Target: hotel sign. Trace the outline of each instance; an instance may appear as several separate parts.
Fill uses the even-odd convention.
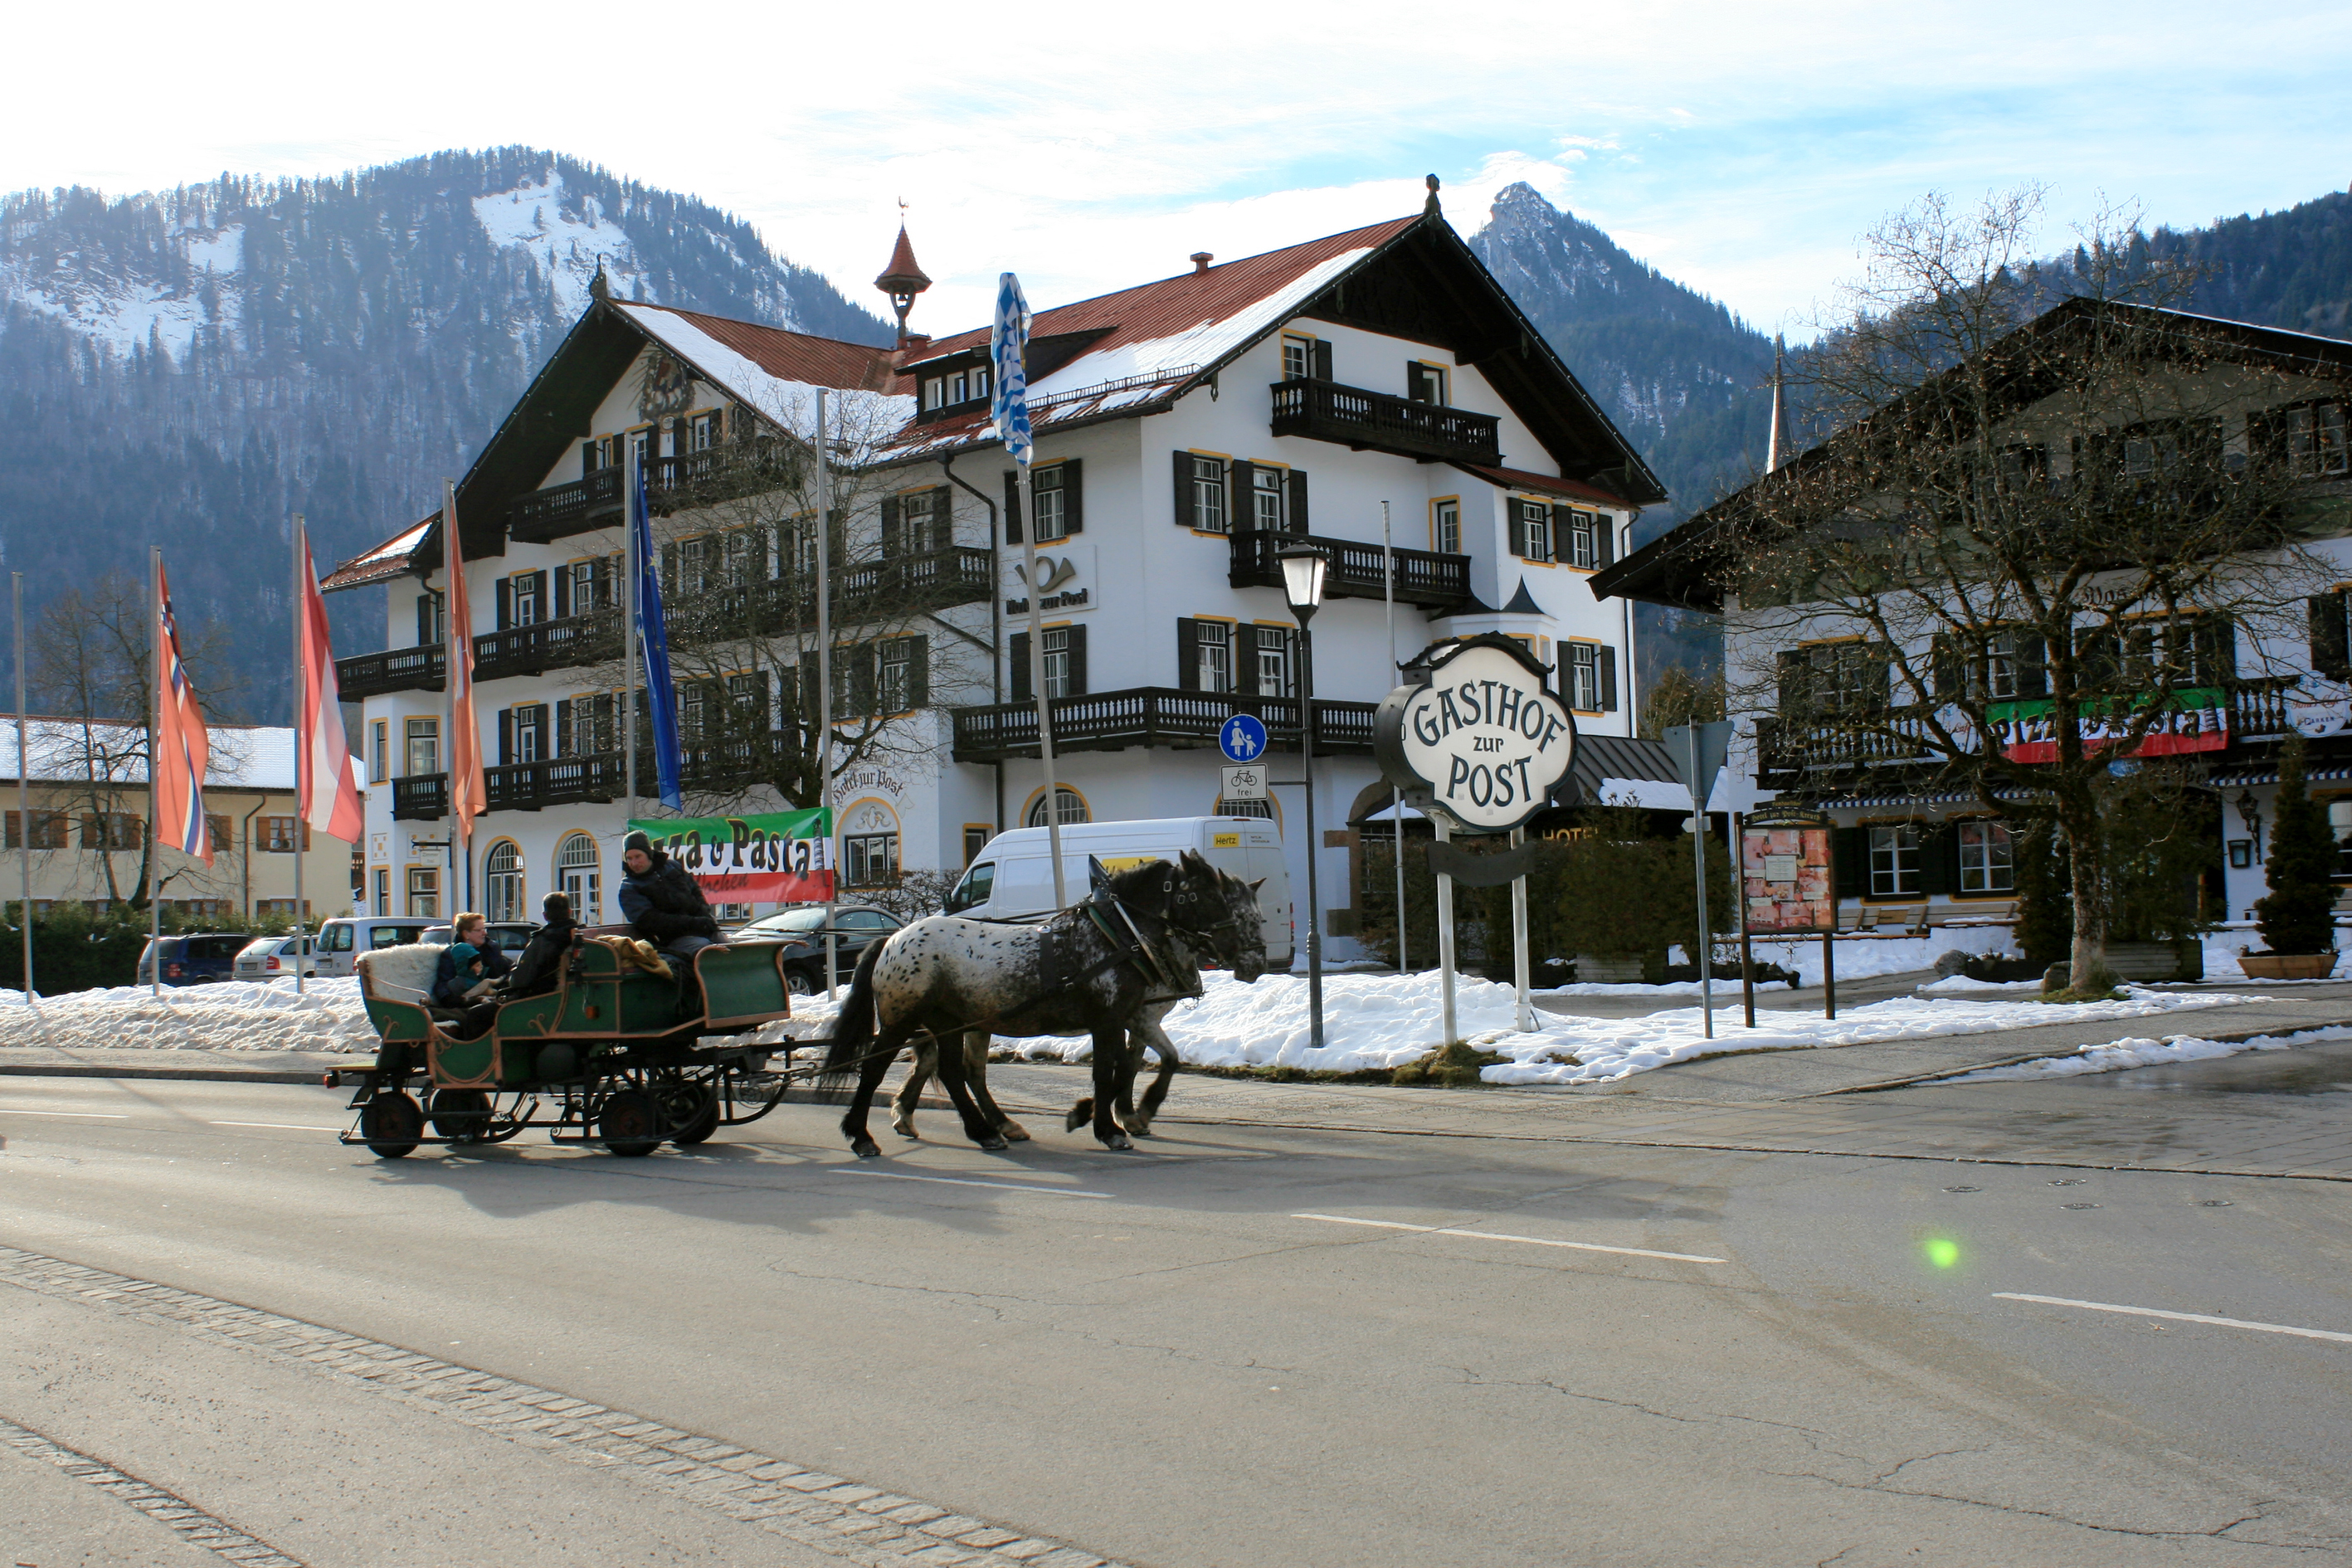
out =
[[[1520,643],[1495,633],[1444,645],[1430,658],[1428,685],[1397,687],[1383,701],[1374,718],[1375,752],[1388,782],[1426,795],[1431,805],[1465,832],[1508,833],[1548,807],[1554,790],[1570,771],[1578,741],[1573,716],[1548,684],[1547,671]]]

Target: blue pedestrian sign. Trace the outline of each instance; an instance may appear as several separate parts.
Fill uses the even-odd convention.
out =
[[[1247,714],[1234,714],[1225,721],[1219,731],[1219,742],[1222,752],[1228,761],[1238,763],[1256,761],[1266,748],[1267,735],[1265,726],[1257,718]]]

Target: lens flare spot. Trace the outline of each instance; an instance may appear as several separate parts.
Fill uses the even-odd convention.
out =
[[[1927,1259],[1935,1268],[1945,1269],[1952,1268],[1958,1260],[1959,1248],[1956,1241],[1941,1237],[1931,1237],[1923,1245]]]

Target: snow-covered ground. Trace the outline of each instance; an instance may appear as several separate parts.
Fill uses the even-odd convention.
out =
[[[264,984],[236,983],[164,989],[158,999],[144,986],[106,988],[37,998],[27,1005],[22,992],[0,990],[0,1047],[52,1047],[79,1049],[121,1047],[164,1049],[374,1051],[378,1040],[366,1017],[355,978],[312,980],[299,997],[290,980]]]
[[[1989,1068],[1943,1081],[1949,1084],[2053,1079],[2223,1058],[2250,1051],[2278,1051],[2333,1040],[2352,1039],[2352,1028],[2331,1026],[2281,1037],[2266,1036],[2242,1041],[2220,1041],[2188,1036],[2169,1036],[2160,1039],[2137,1037],[2085,1047],[2075,1053]]]

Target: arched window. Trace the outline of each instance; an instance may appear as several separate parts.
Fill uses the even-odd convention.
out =
[[[1274,820],[1275,814],[1271,802],[1264,799],[1234,799],[1221,798],[1217,804],[1216,815],[1228,817],[1253,817]]]
[[[492,921],[514,921],[523,919],[524,882],[521,855],[517,845],[511,840],[501,840],[492,846],[486,856],[484,865],[487,897],[486,912]]]
[[[595,839],[588,833],[574,833],[566,837],[558,847],[556,864],[558,889],[569,898],[574,920],[584,925],[602,924],[600,858]]]
[[[1084,798],[1075,790],[1065,784],[1056,789],[1058,826],[1066,826],[1091,821],[1090,811]],[[1047,826],[1046,800],[1042,792],[1031,805],[1026,816],[1026,826],[1034,827]]]

